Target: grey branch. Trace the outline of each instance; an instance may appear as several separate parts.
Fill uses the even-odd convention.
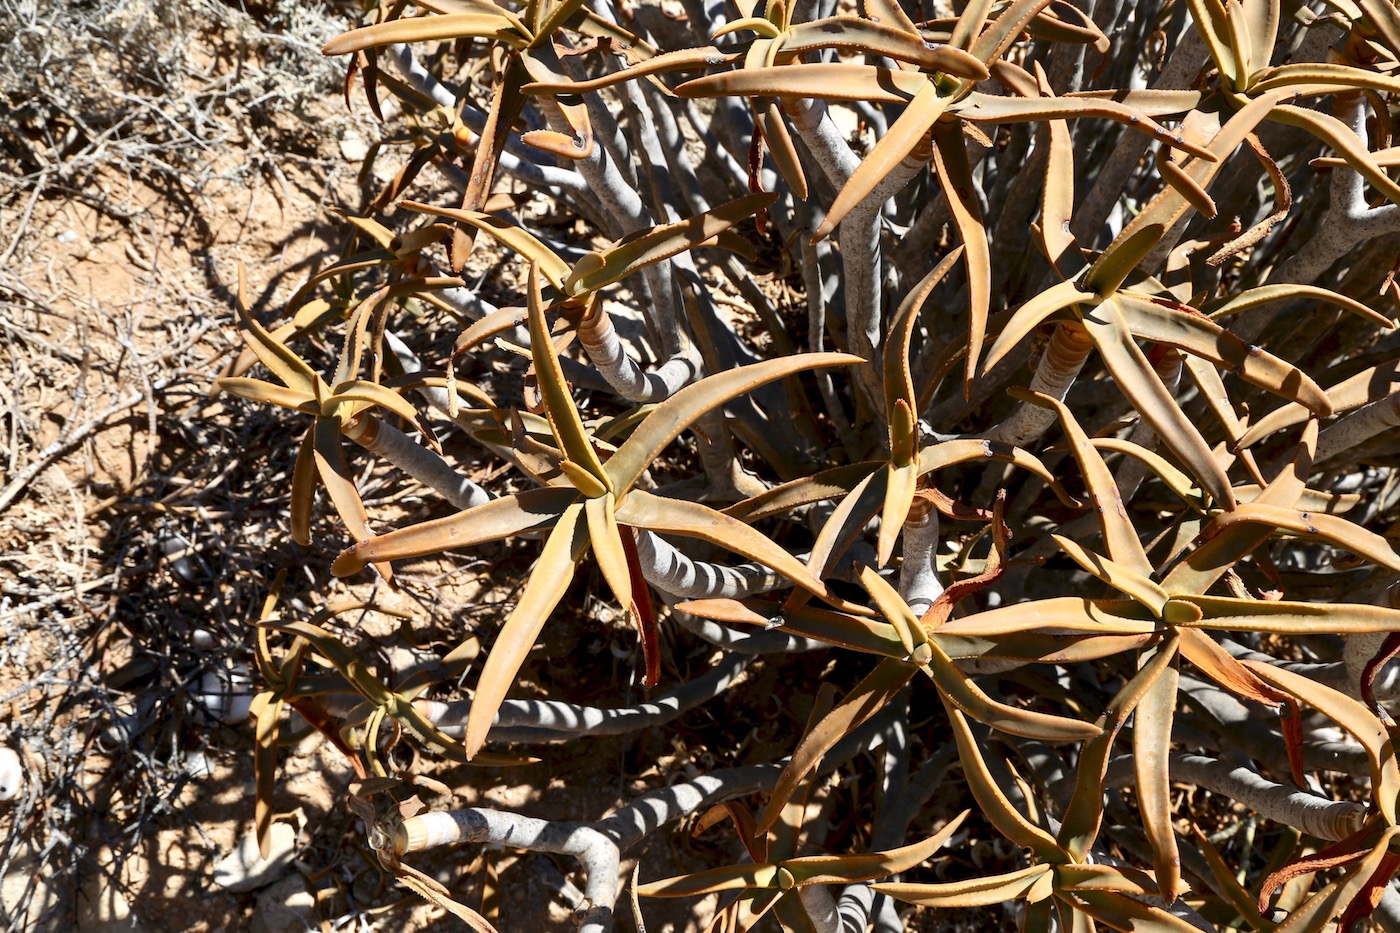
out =
[[[646,372],[628,354],[616,332],[610,317],[600,304],[594,312],[595,317],[580,326],[578,332],[580,343],[591,361],[608,384],[618,395],[631,402],[650,403],[662,401],[695,379],[699,369],[698,361],[689,349],[669,359],[654,371]]]
[[[1170,768],[1173,779],[1190,784],[1195,784],[1228,797],[1267,818],[1298,828],[1306,834],[1333,841],[1345,838],[1360,828],[1366,817],[1367,807],[1350,801],[1332,801],[1291,785],[1273,783],[1247,768],[1204,756],[1175,752],[1170,759]]]
[[[637,550],[643,576],[659,590],[677,597],[692,599],[725,598],[741,599],[787,585],[785,578],[757,562],[746,562],[730,567],[706,561],[695,560],[685,555],[664,539],[649,531],[639,530],[636,535]]]
[[[903,558],[899,573],[899,592],[916,615],[922,615],[945,590],[937,573],[937,550],[940,538],[940,520],[936,510],[930,509],[921,519],[910,518],[904,527]]]
[[[750,663],[751,657],[736,654],[725,658],[708,672],[647,702],[626,707],[604,708],[555,701],[507,700],[502,703],[490,735],[492,741],[502,740],[513,730],[528,730],[550,741],[582,734],[591,736],[614,735],[665,725],[689,710],[717,696],[730,686]],[[425,717],[448,735],[458,736],[462,733],[471,708],[470,701],[450,702],[420,701],[415,705]]]
[[[360,442],[365,448],[379,455],[419,482],[438,493],[456,508],[462,510],[484,504],[494,497],[480,486],[461,474],[434,451],[416,443],[402,431],[379,419],[369,436]]]
[[[395,839],[396,851],[400,854],[456,843],[489,843],[533,851],[571,855],[579,860],[587,875],[584,893],[588,904],[579,933],[604,933],[611,931],[619,870],[619,851],[613,841],[593,828],[580,824],[547,821],[510,812],[479,808],[435,811],[406,819]]]

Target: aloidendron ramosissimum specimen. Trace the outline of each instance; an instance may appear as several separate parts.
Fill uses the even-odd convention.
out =
[[[350,535],[331,572],[346,577],[512,538],[542,546],[509,611],[457,633],[435,668],[376,674],[332,620],[360,603],[330,603],[309,621],[269,616],[259,637],[259,829],[266,832],[280,719],[294,708],[352,758],[363,779],[352,800],[385,869],[477,930],[492,924],[403,859],[433,845],[488,842],[576,856],[585,870],[584,929],[612,928],[621,856],[673,820],[732,821],[750,860],[675,876],[642,868],[641,897],[720,895],[718,922],[836,933],[895,928],[908,904],[941,910],[1017,902],[1024,930],[1322,929],[1371,915],[1400,929],[1385,895],[1400,863],[1400,781],[1388,664],[1400,650],[1400,613],[1389,600],[1400,562],[1387,537],[1399,524],[1394,263],[1400,213],[1391,109],[1400,90],[1400,11],[1388,0],[1285,4],[1272,0],[866,2],[641,4],[422,0],[377,5],[324,51],[346,57],[376,116],[397,113],[404,165],[350,224],[347,255],[311,278],[272,330],[241,311],[250,350],[218,384],[227,391],[312,415],[291,492],[292,537],[307,543],[318,476]],[[780,667],[813,650],[840,660],[830,686],[784,678],[779,702],[808,720],[776,758],[753,746],[727,765],[658,786],[618,812],[566,824],[487,809],[420,811],[413,774],[387,752],[401,736],[437,757],[501,766],[567,741],[667,724],[699,704],[730,700],[749,659]],[[509,698],[542,630],[581,623],[582,607],[561,608],[578,576],[600,584],[586,605],[615,604],[640,643],[638,679],[658,693],[612,706]],[[442,501],[439,515],[381,531],[357,491],[343,435]],[[1267,878],[1212,808],[1172,784],[1214,794],[1293,831],[1271,831]],[[849,818],[828,823],[836,793],[821,777],[878,748],[880,767],[842,798]],[[698,680],[668,684],[666,654],[709,644],[720,656]],[[1009,840],[1008,857],[961,859],[974,803],[982,832]],[[499,310],[460,276],[478,250],[494,257]],[[343,349],[328,382],[293,347],[338,334]],[[457,465],[471,451],[494,464],[470,480]],[[428,165],[458,190],[449,203],[431,192]],[[259,361],[281,384],[243,375]],[[1299,830],[1327,839],[1294,852]],[[614,326],[625,309],[643,326]]]

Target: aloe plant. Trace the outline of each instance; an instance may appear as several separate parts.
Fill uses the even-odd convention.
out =
[[[693,536],[712,541],[769,566],[824,596],[827,587],[791,556],[753,528],[699,504],[660,497],[633,487],[650,461],[695,419],[733,396],[805,368],[849,364],[854,358],[834,353],[778,360],[709,377],[678,393],[649,414],[606,462],[601,461],[566,387],[545,322],[538,263],[530,271],[529,314],[535,370],[560,459],[560,484],[497,500],[454,516],[363,540],[340,556],[334,568],[338,574],[354,573],[368,563],[428,555],[448,548],[499,539],[531,528],[552,528],[533,578],[505,624],[483,672],[465,739],[469,757],[481,747],[491,720],[542,625],[562,597],[582,555],[592,548],[614,597],[640,629],[645,649],[648,685],[658,682],[660,668],[653,611],[641,581],[632,529]]]
[[[308,546],[318,477],[347,529],[336,558],[305,573],[369,586],[365,569],[414,590],[422,557],[449,564],[489,541],[524,541],[534,561],[500,615],[438,633],[439,663],[408,674],[368,662],[336,617],[370,600],[328,598],[303,618],[264,618],[258,632],[257,825],[265,833],[282,718],[294,707],[354,761],[370,845],[394,877],[479,930],[489,922],[403,859],[442,843],[511,845],[577,856],[589,876],[583,929],[605,933],[618,906],[618,859],[674,819],[732,820],[750,860],[682,872],[647,863],[633,893],[640,926],[652,897],[719,895],[711,926],[847,933],[901,923],[896,902],[937,911],[1018,902],[1023,930],[1320,930],[1388,911],[1400,791],[1390,662],[1400,655],[1400,611],[1386,594],[1400,577],[1395,314],[1400,192],[1392,178],[1400,14],[1389,0],[1337,0],[1312,8],[1263,0],[969,1],[943,19],[898,0],[867,0],[856,8],[768,0],[658,7],[566,1],[417,0],[378,6],[325,50],[349,57],[372,108],[413,151],[348,226],[346,254],[309,276],[275,326],[238,307],[247,347],[217,387],[248,400],[311,415],[288,498],[292,539]],[[776,754],[747,743],[730,760],[657,785],[612,816],[572,824],[485,809],[420,811],[412,789],[437,779],[390,753],[401,740],[449,762],[552,764],[554,747],[643,724],[674,730],[673,705],[753,703],[746,673],[772,668],[786,728]],[[546,626],[609,626],[595,605],[617,610],[644,690],[704,659],[706,674],[641,703],[578,659],[535,647]],[[340,437],[366,446],[379,477],[415,480],[432,512],[369,514]],[[540,660],[564,665],[597,695],[517,699]],[[339,333],[335,375],[319,375],[300,346]],[[1008,843],[994,859],[964,852],[976,834]],[[459,189],[447,203],[426,184],[430,164]],[[1321,850],[1295,851],[1302,830],[1339,836]],[[829,685],[812,683],[806,653],[820,652]]]

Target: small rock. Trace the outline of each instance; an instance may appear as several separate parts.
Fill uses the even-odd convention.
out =
[[[241,840],[236,850],[214,865],[213,880],[222,887],[233,893],[249,892],[268,885],[282,878],[295,853],[296,830],[289,824],[280,822],[272,825],[269,859],[262,859],[255,833],[249,832]]]
[[[0,801],[6,801],[11,800],[18,796],[24,786],[25,776],[25,769],[19,755],[13,750],[9,748],[0,748]]]
[[[223,668],[205,672],[201,677],[196,699],[210,718],[228,725],[239,725],[247,722],[253,697],[251,672],[247,665],[235,661]]]
[[[340,140],[339,145],[342,156],[349,161],[359,162],[364,160],[368,152],[368,145],[364,139],[355,133],[349,133]]]
[[[163,557],[173,574],[185,582],[191,582],[196,579],[199,569],[198,565],[191,555],[194,553],[194,545],[186,538],[177,534],[169,534],[161,540],[161,549]]]
[[[203,751],[187,751],[184,756],[184,762],[187,774],[193,778],[213,777],[215,770],[215,764]]]
[[[251,933],[304,933],[320,928],[314,896],[307,891],[304,879],[298,875],[292,875],[271,886],[257,898],[257,908],[250,924]]]
[[[66,245],[77,241],[78,235],[75,230],[69,229],[57,235],[56,239],[61,244]]]

